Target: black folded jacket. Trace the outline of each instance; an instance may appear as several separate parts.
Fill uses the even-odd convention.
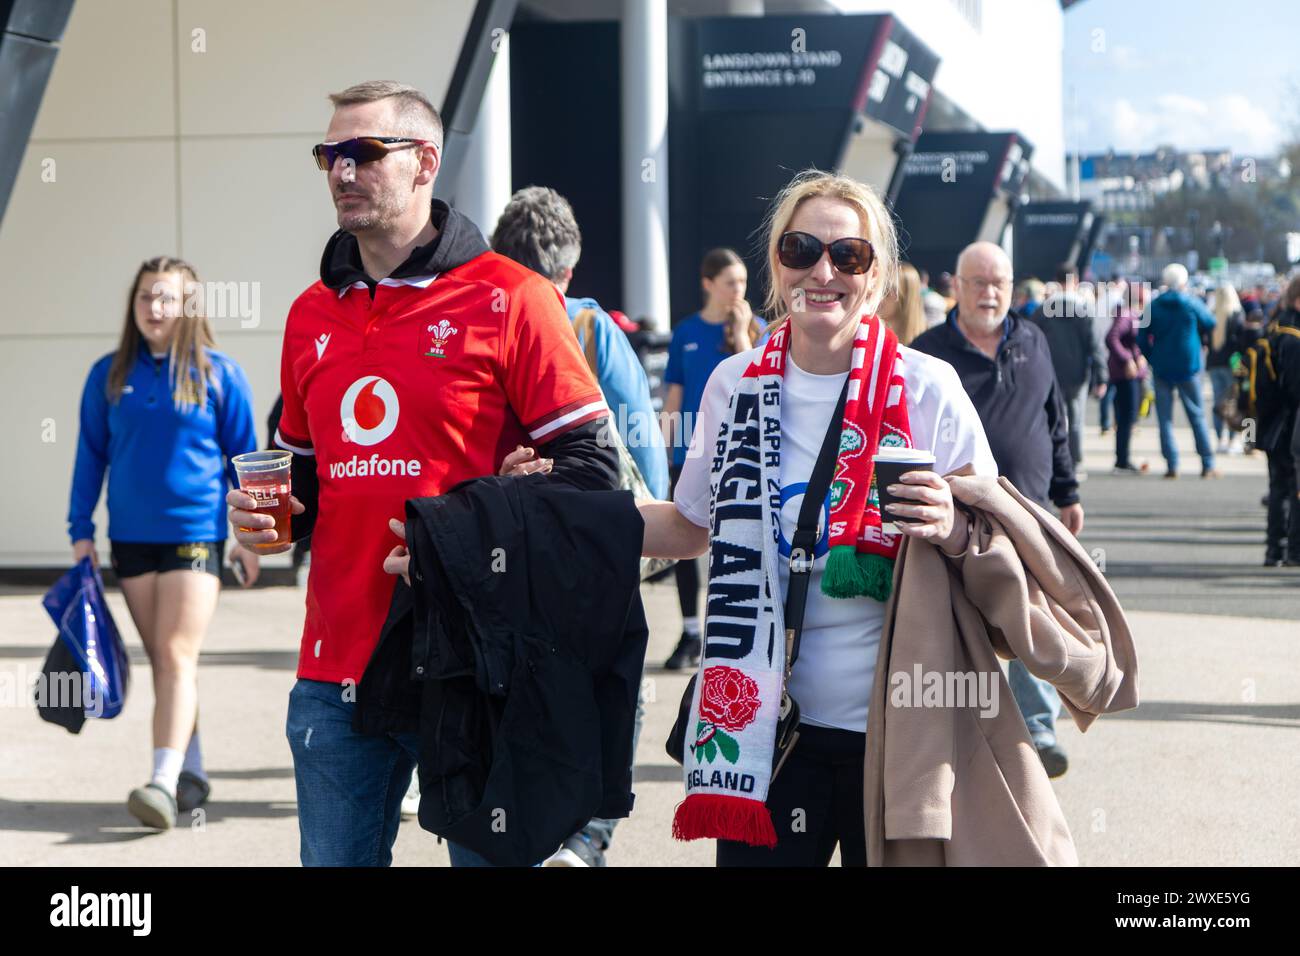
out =
[[[580,491],[534,475],[524,478],[480,478],[460,484],[441,497],[408,500],[406,532],[411,558],[411,588],[398,584],[378,646],[358,687],[356,729],[368,733],[417,731],[420,735],[421,826],[500,865],[531,865],[546,857],[593,816],[616,818],[630,814],[633,725],[648,633],[639,594],[639,560],[644,525],[628,491]]]

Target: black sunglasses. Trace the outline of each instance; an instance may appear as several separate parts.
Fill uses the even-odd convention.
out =
[[[843,274],[858,275],[869,271],[874,260],[874,250],[872,244],[866,239],[850,237],[841,238],[825,244],[816,237],[804,232],[793,231],[784,233],[779,240],[777,252],[779,262],[788,268],[803,270],[813,267],[821,258],[824,252],[828,251],[833,266]]]
[[[318,168],[325,171],[331,170],[336,159],[340,157],[351,160],[356,166],[380,160],[395,148],[405,148],[409,146],[431,144],[430,140],[401,137],[359,137],[338,142],[317,144],[312,151]]]

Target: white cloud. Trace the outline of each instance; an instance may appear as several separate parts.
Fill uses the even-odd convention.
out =
[[[1081,101],[1080,134],[1085,150],[1112,147],[1119,151],[1149,151],[1162,144],[1169,144],[1182,149],[1227,148],[1240,155],[1272,155],[1282,142],[1282,130],[1267,110],[1239,94],[1217,96],[1206,100],[1170,93],[1155,97],[1150,106],[1137,106],[1124,97],[1109,103]]]

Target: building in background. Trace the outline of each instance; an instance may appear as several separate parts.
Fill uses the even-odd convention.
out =
[[[1207,269],[1216,275],[1268,274],[1294,260],[1285,244],[1288,224],[1286,191],[1293,171],[1286,155],[1263,157],[1236,155],[1229,149],[1182,150],[1167,145],[1146,153],[1095,153],[1080,156],[1077,165],[1070,156],[1068,185],[1073,188],[1073,170],[1078,169],[1078,194],[1108,219],[1090,266],[1099,279],[1121,274],[1156,279],[1168,261],[1181,261],[1193,272]]]
[[[262,421],[277,394],[280,338],[289,304],[317,277],[320,251],[335,225],[323,178],[308,152],[329,120],[328,94],[363,79],[389,78],[417,85],[441,106],[449,133],[437,193],[469,213],[487,232],[513,189],[535,182],[553,186],[570,197],[587,240],[572,288],[662,327],[699,305],[695,264],[710,245],[725,241],[747,253],[764,204],[793,171],[813,164],[842,169],[891,194],[903,189],[905,165],[923,131],[991,135],[1033,146],[1014,157],[1015,189],[981,201],[1007,203],[990,220],[1004,242],[1016,197],[1058,198],[1065,183],[1061,80],[1064,5],[1060,0],[898,0],[891,2],[770,0],[374,0],[364,5],[307,0],[76,0],[57,50],[41,54],[52,70],[19,142],[25,144],[0,228],[0,269],[8,306],[0,318],[0,435],[9,453],[0,491],[11,503],[0,531],[0,567],[62,565],[67,561],[66,512],[82,383],[93,360],[116,347],[131,277],[142,259],[165,252],[189,259],[221,298],[214,324],[220,345],[247,370]],[[21,42],[0,44],[0,75]],[[784,112],[790,122],[752,122],[762,112]],[[0,18],[24,6],[23,0],[3,0]],[[800,88],[819,105],[801,110]],[[358,18],[383,28],[358,31]]]

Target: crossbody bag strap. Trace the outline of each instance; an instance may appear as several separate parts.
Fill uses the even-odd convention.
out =
[[[792,541],[789,563],[789,575],[785,605],[786,649],[785,676],[788,680],[793,663],[797,659],[811,573],[815,559],[815,552],[822,509],[829,489],[838,455],[849,382],[846,378],[805,491]]]

